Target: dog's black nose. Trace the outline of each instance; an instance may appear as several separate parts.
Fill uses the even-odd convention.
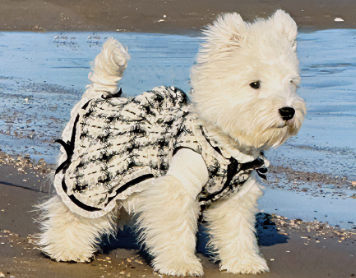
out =
[[[294,114],[295,114],[295,110],[293,108],[289,107],[284,107],[280,109],[279,108],[279,112],[281,116],[281,118],[286,121],[287,121],[293,118]]]

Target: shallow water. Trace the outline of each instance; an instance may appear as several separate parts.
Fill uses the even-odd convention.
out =
[[[278,215],[282,215],[291,219],[301,219],[304,221],[312,222],[316,220],[318,221],[327,222],[333,226],[338,225],[341,227],[350,229],[356,227],[356,218],[354,214],[356,210],[356,200],[346,195],[339,195],[331,190],[330,189],[330,194],[321,194],[317,197],[303,192],[291,191],[283,189],[272,189],[267,186],[264,192],[264,196],[259,201],[259,208],[271,214],[274,213]]]
[[[352,180],[356,180],[356,92],[355,88],[356,76],[356,30],[326,30],[317,32],[299,35],[298,51],[300,60],[302,81],[299,93],[307,102],[308,114],[300,133],[278,151],[278,164],[292,165],[295,170],[320,172],[329,173],[335,176],[345,176]],[[292,160],[301,162],[295,164]]]
[[[118,39],[129,49],[131,60],[123,78],[122,85],[125,95],[134,95],[159,85],[173,85],[189,92],[189,71],[198,48],[199,38],[193,37],[170,35],[122,33],[10,33],[2,32],[0,36],[0,134],[1,150],[6,153],[26,155],[36,159],[44,158],[48,163],[54,163],[57,159],[59,146],[53,143],[54,139],[59,138],[62,130],[69,118],[71,108],[80,98],[88,81],[89,63],[100,50],[102,44],[109,36]],[[268,155],[274,165],[289,166],[298,171],[326,173],[333,176],[344,177],[351,181],[356,181],[356,95],[355,89],[356,77],[356,30],[325,30],[311,33],[301,33],[298,37],[298,51],[300,59],[302,82],[298,93],[307,101],[308,114],[300,133],[278,149],[270,151]],[[273,195],[278,196],[273,204],[261,199],[261,206],[271,210],[278,209],[278,213],[285,216],[302,218],[298,213],[298,202],[288,207],[285,201],[299,199],[302,195],[307,203],[308,197],[302,194],[296,198],[293,191],[280,191],[271,189]],[[347,213],[341,209],[343,222],[356,222],[356,216]],[[307,219],[308,215],[324,221],[322,214],[306,213],[299,212]],[[349,198],[344,207],[355,207],[356,200]]]

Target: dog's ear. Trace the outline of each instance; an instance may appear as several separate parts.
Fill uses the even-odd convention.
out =
[[[217,46],[240,46],[241,41],[244,39],[246,32],[246,24],[240,15],[236,13],[226,13],[219,16],[212,24],[207,26],[203,32],[207,40]]]
[[[289,14],[284,11],[279,9],[274,14],[271,18],[278,32],[279,32],[284,36],[294,45],[295,45],[295,41],[297,36],[297,27],[296,23]]]

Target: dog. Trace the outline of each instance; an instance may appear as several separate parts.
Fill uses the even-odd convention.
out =
[[[223,14],[204,30],[204,37],[196,61],[191,70],[191,90],[190,97],[177,88],[160,86],[133,98],[124,98],[117,87],[130,58],[126,49],[116,40],[109,39],[94,61],[89,78],[91,82],[79,102],[71,111],[71,118],[58,142],[62,145],[62,154],[53,181],[58,194],[40,205],[42,215],[39,242],[42,251],[56,261],[89,262],[98,248],[101,237],[105,234],[115,234],[117,228],[123,226],[127,214],[133,217],[140,233],[140,239],[151,256],[153,269],[162,274],[181,276],[203,276],[202,264],[196,256],[196,237],[199,219],[204,219],[210,236],[210,247],[220,265],[220,270],[232,273],[255,274],[269,271],[266,261],[260,253],[255,234],[255,215],[258,211],[257,200],[263,195],[263,187],[258,180],[264,177],[269,163],[263,154],[267,149],[280,146],[290,137],[298,133],[306,114],[305,101],[295,93],[300,82],[299,63],[296,52],[297,26],[293,19],[282,10],[278,10],[269,18],[247,23],[236,13]]]

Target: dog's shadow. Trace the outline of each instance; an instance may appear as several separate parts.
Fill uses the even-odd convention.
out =
[[[101,249],[104,254],[109,254],[113,250],[120,248],[127,249],[136,249],[140,254],[148,262],[152,259],[145,250],[144,245],[139,244],[138,235],[132,228],[126,227],[117,233],[116,238],[112,237],[113,236],[103,238],[101,245]],[[258,239],[258,244],[261,246],[271,246],[283,243],[287,243],[289,237],[283,234],[279,234],[276,225],[272,220],[271,214],[263,213],[258,213],[256,216],[256,235]],[[197,237],[197,251],[205,256],[210,257],[213,255],[209,247],[209,234],[205,224],[200,222]]]
[[[256,232],[259,246],[272,246],[278,244],[287,243],[289,238],[289,237],[283,234],[278,233],[278,230],[276,225],[273,221],[271,215],[267,213],[260,213],[256,214]]]

